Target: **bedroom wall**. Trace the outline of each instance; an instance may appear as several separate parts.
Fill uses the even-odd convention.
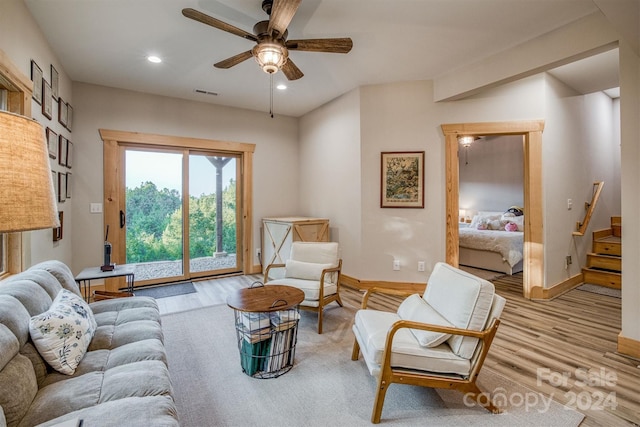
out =
[[[74,252],[73,268],[76,273],[83,268],[101,263],[102,252],[102,214],[90,214],[89,204],[101,202],[103,193],[103,145],[98,132],[99,128],[250,143],[256,144],[253,165],[253,229],[254,247],[259,247],[261,221],[263,217],[294,213],[298,211],[298,170],[297,166],[298,150],[298,119],[278,116],[272,119],[267,113],[232,108],[81,83],[74,83],[73,90],[77,124],[72,137],[77,141],[74,192],[74,228],[76,232],[73,243]],[[253,265],[259,264],[254,251]]]
[[[31,74],[30,60],[35,60],[43,72],[43,78],[51,84],[51,64],[55,67],[59,74],[59,95],[67,102],[74,105],[74,101],[72,97],[72,83],[59,61],[22,1],[18,0],[1,0],[0,5],[0,48],[23,74],[29,78]],[[48,259],[58,259],[70,265],[73,259],[72,242],[74,231],[69,225],[73,223],[74,219],[72,209],[75,199],[58,204],[59,211],[64,211],[64,222],[63,239],[53,243],[52,233],[50,229],[27,232],[22,233],[23,257],[23,267],[27,268],[32,265]],[[73,140],[73,135],[60,124],[57,119],[58,110],[56,101],[52,105],[52,119],[45,118],[41,111],[41,105],[32,99],[31,104],[32,117],[40,123],[44,128],[49,127],[57,134],[62,135]],[[51,160],[52,171],[66,172],[65,167],[58,165],[57,160]]]
[[[523,137],[510,135],[508,136],[489,136],[477,140],[467,148],[460,147],[459,156],[459,206],[466,211],[466,215],[470,218],[478,211],[504,211],[513,205],[523,206],[524,177],[523,158]]]

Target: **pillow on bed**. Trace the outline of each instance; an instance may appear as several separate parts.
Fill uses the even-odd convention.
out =
[[[469,228],[477,228],[478,230],[478,225],[480,222],[484,222],[488,223],[490,221],[502,218],[502,212],[484,211],[479,211],[473,218]],[[487,229],[486,227],[481,229]]]
[[[517,227],[516,223],[512,222],[508,222],[505,226],[505,231],[513,232],[518,231],[518,227]]]

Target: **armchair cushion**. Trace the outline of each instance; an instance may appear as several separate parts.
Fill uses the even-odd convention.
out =
[[[469,375],[471,365],[469,360],[458,356],[452,352],[447,343],[431,348],[421,346],[409,329],[403,328],[395,334],[392,347],[391,366],[408,369],[425,370],[425,360],[429,359],[429,371],[439,373],[452,373],[464,376]],[[397,313],[372,310],[359,310],[356,314],[353,330],[356,335],[369,370],[372,375],[377,375],[380,368],[385,347],[387,332],[396,321],[402,320]]]
[[[404,300],[400,305],[397,311],[398,315],[401,319],[442,326],[453,327],[454,325],[449,322],[424,300],[417,294],[413,294]],[[426,347],[435,347],[441,344],[450,338],[451,334],[429,331],[418,329],[410,329],[411,333],[415,336],[421,346]]]
[[[426,302],[457,328],[479,331],[484,329],[493,303],[494,287],[492,283],[450,266],[444,263],[437,263],[428,281],[427,287],[423,297]],[[461,357],[468,359],[472,357],[478,342],[477,338],[454,335],[448,339],[448,343],[455,354]]]
[[[288,278],[269,280],[268,285],[284,285],[296,287],[304,292],[304,300],[300,305],[312,307],[319,307],[319,298],[320,282],[317,280],[311,280]],[[337,285],[334,283],[325,283],[324,292],[324,296],[332,295],[337,292]]]
[[[292,259],[286,260],[285,277],[309,280],[320,281],[323,270],[335,267],[335,265],[300,261]],[[328,275],[324,278],[329,281],[331,275]]]

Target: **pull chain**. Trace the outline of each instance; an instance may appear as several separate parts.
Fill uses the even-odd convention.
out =
[[[272,119],[274,117],[273,110],[273,73],[270,73],[270,115]]]

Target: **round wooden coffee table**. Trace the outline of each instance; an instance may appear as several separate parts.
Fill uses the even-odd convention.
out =
[[[275,378],[287,372],[293,367],[295,351],[297,340],[297,329],[299,318],[298,306],[304,299],[304,293],[297,288],[281,285],[260,285],[239,289],[227,297],[227,305],[234,309],[236,330],[242,370],[248,375],[257,378]]]

